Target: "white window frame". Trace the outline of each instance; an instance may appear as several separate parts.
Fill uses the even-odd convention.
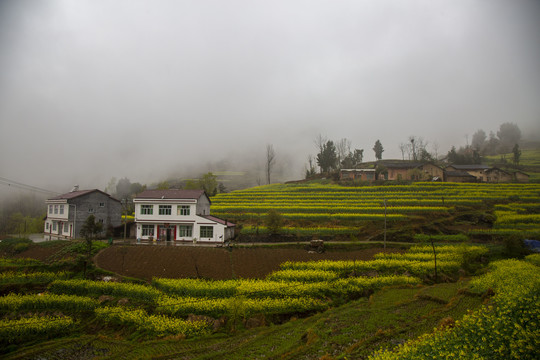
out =
[[[155,228],[155,226],[153,225],[143,224],[141,230],[141,235],[144,236],[154,236]]]
[[[190,214],[190,208],[192,208],[188,205],[178,205],[177,210],[177,215],[182,216],[189,216]]]
[[[172,205],[159,205],[159,212],[158,210],[159,215],[172,215]]]
[[[58,205],[54,205],[54,214],[58,214],[59,209]]]
[[[200,238],[213,238],[214,236],[214,226],[201,226],[200,229]],[[211,236],[207,236],[210,234],[208,233],[209,231]]]
[[[179,237],[192,237],[193,231],[193,226],[191,225],[179,225],[178,234],[179,232]]]
[[[60,205],[59,210],[59,214],[62,215],[64,214],[64,205]]]
[[[140,208],[140,214],[143,215],[153,215],[153,205],[141,205]]]
[[[100,202],[99,205],[99,207],[105,207],[105,203],[104,202]]]

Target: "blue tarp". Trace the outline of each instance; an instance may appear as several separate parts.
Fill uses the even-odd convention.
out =
[[[536,252],[540,252],[540,241],[536,240],[524,240],[524,242],[525,246],[529,248],[531,251]]]

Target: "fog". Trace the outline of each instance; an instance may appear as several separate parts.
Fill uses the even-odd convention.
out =
[[[110,177],[126,177],[142,183],[156,182],[171,176],[197,176],[197,172],[224,170],[256,171],[263,168],[266,144],[273,144],[280,181],[302,178],[307,156],[316,153],[314,139],[320,134],[335,141],[347,137],[355,148],[364,148],[365,160],[374,160],[373,145],[378,138],[385,148],[383,158],[400,158],[399,145],[412,135],[421,137],[445,154],[452,145],[463,146],[477,129],[496,132],[501,123],[510,122],[519,125],[525,138],[539,137],[540,127],[540,2],[515,0],[333,1],[246,1],[31,0],[0,1],[0,176],[61,192],[69,191],[72,185],[104,189]]]

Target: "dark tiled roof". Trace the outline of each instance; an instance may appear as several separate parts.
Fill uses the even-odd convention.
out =
[[[74,191],[51,198],[47,199],[50,200],[62,200],[66,199],[67,200],[76,198],[80,196],[86,195],[96,191],[101,193],[109,197],[114,200],[118,201],[120,200],[115,199],[110,195],[100,190],[96,189],[93,189],[89,190],[84,190]]]
[[[487,165],[476,164],[474,165],[451,165],[448,167],[452,167],[457,170],[483,170],[491,168]]]
[[[135,199],[199,199],[205,192],[202,190],[187,190],[169,189],[167,190],[146,190],[139,194],[135,196]]]
[[[200,216],[207,219],[221,224],[230,227],[234,227],[235,225],[235,224],[225,220],[209,215],[198,215]]]
[[[392,169],[411,169],[415,168],[420,167],[424,164],[421,163],[411,162],[404,162],[400,163],[385,163],[381,164],[383,165],[387,168]]]
[[[462,177],[475,178],[474,176],[469,174],[469,173],[462,171],[446,171],[446,176],[455,177]]]

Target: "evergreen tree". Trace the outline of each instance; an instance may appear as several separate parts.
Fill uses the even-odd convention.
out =
[[[373,148],[373,150],[375,153],[376,160],[381,160],[382,158],[382,154],[384,151],[384,149],[380,141],[381,140],[377,140]]]

